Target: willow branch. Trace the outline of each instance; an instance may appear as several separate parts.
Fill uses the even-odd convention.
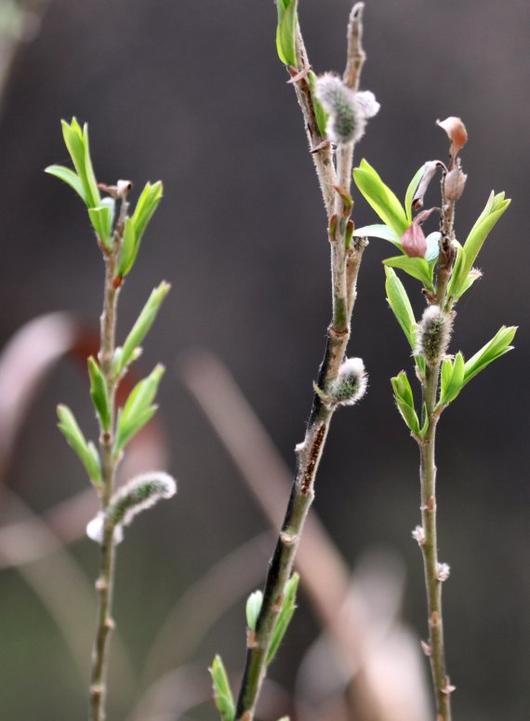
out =
[[[243,678],[237,704],[236,716],[239,721],[251,721],[254,717],[256,706],[266,672],[268,648],[281,606],[285,585],[291,574],[298,546],[308,512],[314,497],[314,485],[334,410],[324,405],[318,393],[315,392],[303,442],[297,446],[295,476],[286,513],[269,568],[264,590],[262,607],[254,633],[249,641]],[[365,245],[362,241],[351,251],[348,274],[345,242],[351,205],[348,201],[353,160],[353,146],[348,168],[341,166],[345,184],[339,190],[340,201],[336,200],[337,188],[337,172],[333,166],[330,143],[318,131],[312,97],[307,76],[310,66],[300,30],[298,36],[298,73],[292,78],[298,100],[304,116],[308,138],[321,188],[328,220],[332,262],[332,289],[333,309],[332,318],[327,334],[326,347],[318,378],[318,388],[325,388],[334,380],[345,357],[350,334],[350,312],[353,308],[354,286]],[[357,14],[359,44],[362,35],[361,24],[362,12]],[[350,40],[348,55],[352,44]]]
[[[437,712],[437,721],[451,721],[451,694],[454,689],[447,674],[446,665],[442,597],[442,586],[447,577],[446,573],[440,564],[438,554],[436,480],[437,469],[435,459],[436,434],[439,417],[436,407],[442,359],[441,357],[434,366],[427,365],[425,376],[422,382],[422,400],[425,405],[429,426],[426,436],[419,441],[420,458],[421,509],[423,536],[420,542],[423,560],[428,612],[429,644],[425,648],[430,660]],[[440,254],[438,271],[436,301],[442,310],[447,306],[447,288],[454,258],[454,201],[447,201],[444,192],[444,179],[442,179],[442,204]]]
[[[101,318],[101,339],[100,358],[101,370],[107,385],[111,419],[110,430],[106,430],[101,426],[100,444],[102,468],[101,510],[104,512],[108,506],[114,489],[116,471],[118,463],[113,451],[116,416],[116,381],[112,366],[115,349],[116,317],[119,285],[116,281],[118,255],[121,244],[128,204],[125,198],[121,200],[120,214],[113,239],[113,246],[111,250],[104,250],[105,260],[105,283],[103,312]],[[96,585],[98,597],[97,626],[92,655],[89,721],[105,721],[108,664],[110,647],[110,637],[115,625],[112,615],[112,606],[115,571],[115,552],[114,527],[110,519],[106,519],[101,547],[100,573]]]

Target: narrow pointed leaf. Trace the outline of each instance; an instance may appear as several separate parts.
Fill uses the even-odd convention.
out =
[[[387,300],[413,351],[416,346],[416,323],[412,307],[404,286],[393,269],[389,267],[385,267],[386,281],[385,285]]]
[[[214,701],[222,721],[234,721],[236,713],[236,708],[232,692],[226,671],[220,655],[216,655],[209,670],[212,678]]]
[[[466,384],[480,372],[496,359],[513,349],[511,344],[518,327],[510,327],[502,326],[494,337],[476,353],[465,363],[464,377],[463,384]]]
[[[397,376],[391,378],[391,383],[393,388],[395,401],[398,409],[405,423],[411,432],[418,435],[420,431],[420,427],[418,417],[414,407],[414,403],[412,389],[407,375],[405,371],[401,371]]]
[[[96,208],[89,208],[88,211],[89,217],[94,230],[101,243],[109,249],[111,245],[112,219],[112,216],[110,208],[108,204],[102,205],[101,205]]]
[[[405,212],[400,202],[393,192],[382,180],[376,171],[366,160],[362,160],[359,167],[354,169],[353,174],[354,180],[359,190],[383,222],[389,226],[400,238],[410,224],[408,220]]]
[[[159,364],[154,369],[149,376],[138,383],[131,392],[124,406],[120,411],[118,415],[114,453],[118,455],[139,430],[151,419],[157,410],[157,406],[153,404],[160,382],[165,370],[163,366]]]
[[[110,403],[106,381],[99,366],[91,355],[87,360],[90,385],[90,391],[93,403],[102,426],[103,430],[109,430],[111,423],[111,418]]]
[[[79,177],[76,173],[69,168],[58,165],[51,165],[46,168],[44,172],[57,178],[69,185],[80,197],[86,204],[87,200],[84,191],[83,186]]]
[[[125,222],[122,245],[120,253],[118,272],[119,276],[124,277],[129,273],[133,266],[137,256],[138,250],[138,245],[134,222],[132,222],[131,218],[127,218]]]
[[[128,365],[134,358],[135,354],[154,322],[163,301],[170,289],[170,285],[166,282],[162,282],[158,287],[153,290],[133,327],[127,337],[122,348],[118,349],[113,364],[113,370],[118,378]]]
[[[163,185],[161,181],[158,181],[153,184],[149,182],[146,184],[139,198],[132,216],[132,220],[134,225],[138,244],[141,242],[143,235],[159,204],[163,196]]]
[[[311,95],[314,108],[317,125],[320,135],[325,139],[327,129],[328,115],[318,98],[316,94],[316,84],[317,76],[313,71],[309,71],[308,78],[311,91]]]
[[[286,583],[282,605],[276,624],[273,631],[267,655],[267,665],[272,663],[281,644],[296,609],[296,596],[299,583],[299,575],[295,572]]]
[[[100,487],[101,483],[101,470],[99,457],[95,448],[92,443],[87,442],[71,410],[66,405],[60,405],[56,408],[59,421],[58,426],[65,438],[67,442],[78,456],[92,482],[96,487]]]
[[[401,250],[401,244],[400,239],[393,229],[383,224],[374,224],[359,228],[354,230],[353,236],[358,237],[374,237],[386,240],[390,242]]]
[[[411,257],[405,255],[388,258],[383,261],[384,265],[402,270],[422,283],[427,290],[433,290],[433,269],[428,262],[424,258],[416,257]]]
[[[278,16],[278,21],[276,35],[276,42],[277,52],[281,62],[290,67],[297,67],[296,48],[296,38],[298,18],[297,17],[297,10],[298,0],[276,0]]]

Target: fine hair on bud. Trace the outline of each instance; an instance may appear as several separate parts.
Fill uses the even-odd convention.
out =
[[[423,316],[419,324],[417,338],[417,353],[423,355],[426,361],[430,366],[434,366],[443,359],[447,351],[450,339],[452,326],[452,320],[450,315],[443,312],[438,305],[432,305],[425,309]]]
[[[336,379],[331,383],[327,393],[330,402],[334,405],[353,405],[359,401],[365,394],[367,388],[368,378],[362,358],[349,358],[344,361],[340,367]]]
[[[316,96],[329,116],[327,130],[330,140],[337,144],[344,144],[360,140],[364,134],[367,119],[374,116],[378,111],[380,106],[371,91],[355,92],[346,86],[339,77],[331,73],[326,73],[318,78],[316,84]]]
[[[119,543],[123,538],[123,528],[131,523],[132,519],[140,512],[156,504],[159,500],[171,498],[176,492],[176,482],[171,476],[163,472],[150,472],[138,476],[126,483],[113,495],[105,512],[100,512],[88,523],[86,531],[89,538],[99,543],[103,541],[105,523],[110,522],[114,529],[114,542]]]

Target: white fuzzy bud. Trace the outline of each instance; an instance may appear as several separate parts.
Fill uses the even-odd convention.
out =
[[[416,526],[413,530],[411,536],[412,534],[413,539],[417,541],[417,542],[420,546],[424,545],[425,541],[425,534],[424,530],[422,526]]]
[[[160,472],[151,472],[140,475],[123,485],[112,497],[106,511],[101,511],[88,524],[86,530],[88,537],[100,544],[103,540],[105,521],[110,521],[114,528],[114,542],[119,543],[123,538],[123,528],[128,525],[137,514],[152,506],[160,500],[172,497],[176,492],[176,484],[174,479],[166,473]]]
[[[340,367],[336,378],[331,384],[326,393],[332,405],[353,405],[359,401],[365,394],[368,380],[364,364],[361,358],[349,358],[344,361]]]
[[[359,141],[364,134],[367,119],[372,117],[379,111],[380,105],[371,91],[355,92],[346,86],[339,77],[331,73],[326,73],[318,78],[316,84],[316,96],[329,116],[327,132],[331,141],[337,144],[342,144]]]
[[[443,582],[447,581],[450,575],[450,566],[446,563],[437,563],[437,572],[436,576],[438,581]]]
[[[450,316],[442,311],[438,305],[430,305],[425,311],[418,327],[417,340],[418,346],[416,352],[424,356],[428,365],[434,366],[444,358],[449,344],[452,326],[452,321]]]

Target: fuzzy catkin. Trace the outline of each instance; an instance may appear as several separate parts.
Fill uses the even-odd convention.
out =
[[[367,118],[373,117],[378,111],[380,106],[375,97],[370,91],[356,92],[345,86],[339,77],[331,73],[326,73],[317,79],[316,86],[316,94],[320,102],[329,116],[327,127],[328,137],[336,144],[343,144],[360,140],[364,134]]]
[[[123,527],[128,525],[137,514],[153,505],[161,499],[171,498],[176,492],[176,484],[173,478],[164,472],[153,472],[140,475],[128,482],[114,494],[105,512],[99,512],[95,518],[91,520],[87,526],[87,534],[91,539],[101,543],[106,519],[112,522],[114,529],[114,539],[116,543],[122,542],[123,534]]]
[[[344,361],[340,367],[338,374],[336,378],[329,387],[328,394],[329,398],[334,405],[353,405],[359,401],[364,395],[366,391],[368,380],[364,364],[361,358],[349,358]]]
[[[447,351],[450,340],[452,327],[452,323],[450,315],[444,313],[438,305],[432,305],[425,309],[423,316],[418,327],[417,340],[417,354],[423,355],[428,365],[434,366],[443,359]]]

